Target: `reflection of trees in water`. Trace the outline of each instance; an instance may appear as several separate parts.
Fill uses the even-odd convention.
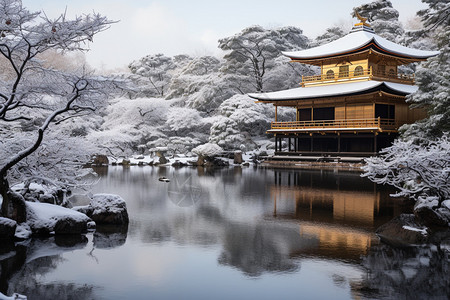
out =
[[[385,245],[379,245],[372,248],[370,254],[363,260],[363,264],[367,269],[368,273],[367,277],[360,286],[353,286],[355,290],[367,297],[398,299],[450,299],[450,250],[433,245],[408,248],[398,249]]]

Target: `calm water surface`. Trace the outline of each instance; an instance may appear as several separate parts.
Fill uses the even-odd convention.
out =
[[[101,178],[92,193],[117,193],[126,200],[130,218],[129,228],[98,228],[98,232],[76,239],[49,238],[44,240],[34,239],[20,245],[2,247],[0,254],[0,292],[10,295],[13,291],[25,294],[31,299],[316,299],[415,298],[425,281],[429,285],[422,290],[428,294],[431,279],[438,281],[448,270],[442,270],[442,251],[434,246],[407,250],[394,250],[378,244],[373,230],[405,210],[400,201],[389,198],[390,190],[373,184],[355,173],[237,168],[207,170],[142,167],[99,169]],[[447,281],[440,279],[432,295],[446,297],[448,292]],[[171,179],[171,183],[157,181],[161,175]],[[416,284],[418,288],[410,292],[412,284]],[[436,271],[436,263],[441,271]]]

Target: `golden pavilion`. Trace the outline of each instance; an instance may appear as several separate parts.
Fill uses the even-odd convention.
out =
[[[411,109],[405,101],[406,96],[417,91],[414,74],[401,74],[398,70],[399,66],[421,61],[438,54],[438,51],[425,51],[406,47],[387,40],[377,35],[368,23],[362,22],[354,25],[349,34],[325,45],[294,52],[283,52],[291,61],[318,66],[321,70],[320,75],[310,76],[302,76],[301,87],[274,92],[248,94],[261,103],[272,103],[275,107],[275,119],[267,132],[275,135],[275,155],[293,155],[364,156],[372,155],[391,144],[397,135],[400,126],[426,117],[426,112],[418,109]],[[289,122],[278,122],[277,117],[277,107],[291,107],[296,109],[296,119]]]

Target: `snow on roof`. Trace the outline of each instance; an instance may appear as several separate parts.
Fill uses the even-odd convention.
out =
[[[290,57],[292,59],[311,59],[325,57],[342,54],[356,50],[365,46],[373,42],[384,50],[401,56],[413,58],[422,59],[438,55],[440,51],[427,51],[410,48],[394,43],[383,38],[370,31],[367,30],[363,29],[354,29],[347,35],[339,39],[323,45],[316,47],[300,51],[287,52],[283,52],[283,55]]]
[[[362,92],[384,86],[393,91],[404,94],[410,94],[417,91],[418,87],[410,85],[380,81],[369,81],[355,82],[329,85],[306,87],[302,87],[274,92],[262,93],[252,93],[247,95],[253,98],[263,101],[286,100],[293,100],[314,98],[327,97],[340,96]]]

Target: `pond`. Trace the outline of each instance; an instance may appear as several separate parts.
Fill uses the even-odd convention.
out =
[[[0,292],[10,295],[13,291],[26,295],[31,299],[359,299],[445,297],[449,294],[448,279],[448,251],[437,246],[427,246],[398,250],[379,244],[374,232],[377,227],[410,208],[404,206],[400,200],[388,197],[392,190],[376,185],[354,173],[344,172],[249,168],[195,169],[191,168],[135,167],[125,168],[118,166],[98,170],[101,179],[93,188],[93,193],[117,193],[126,200],[130,219],[129,228],[98,228],[98,232],[74,239],[61,238],[35,239],[8,247],[0,247]],[[170,182],[162,182],[157,179],[163,176],[170,178]]]

